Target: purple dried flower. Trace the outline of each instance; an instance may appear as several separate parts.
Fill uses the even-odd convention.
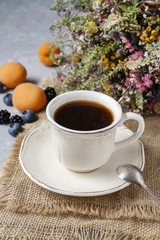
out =
[[[117,45],[120,43],[120,39],[121,33],[119,29],[111,31],[108,33],[108,35],[109,37],[116,40],[117,41]]]
[[[126,55],[126,49],[123,49],[121,48],[116,51],[116,52],[118,55],[119,56]]]
[[[160,85],[157,85],[153,91],[154,95],[154,97],[157,101],[158,100],[160,99]]]

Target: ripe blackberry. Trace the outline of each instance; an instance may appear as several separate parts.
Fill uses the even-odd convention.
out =
[[[5,124],[10,122],[10,113],[6,110],[1,110],[0,113],[0,124]]]
[[[44,91],[46,95],[47,99],[48,102],[52,100],[56,95],[56,93],[54,89],[55,88],[49,87],[47,87]]]
[[[2,93],[4,88],[4,86],[0,81],[0,93]]]
[[[10,120],[11,123],[20,123],[22,126],[23,122],[22,118],[18,115],[15,115],[11,117]]]

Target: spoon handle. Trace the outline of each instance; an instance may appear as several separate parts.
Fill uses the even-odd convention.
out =
[[[151,189],[147,189],[149,188],[145,185],[142,186],[145,191],[156,201],[159,206],[160,204],[160,202],[150,190]]]

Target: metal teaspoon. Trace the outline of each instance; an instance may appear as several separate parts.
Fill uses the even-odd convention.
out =
[[[142,172],[136,167],[132,165],[128,164],[124,165],[120,165],[119,167],[117,167],[116,171],[119,177],[127,182],[136,184],[143,188],[157,203],[159,206],[160,204],[160,202],[153,194],[148,188],[145,183],[143,177]]]

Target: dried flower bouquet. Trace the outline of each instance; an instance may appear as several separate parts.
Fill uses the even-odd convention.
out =
[[[56,10],[61,17],[55,24],[51,26],[51,30],[54,34],[58,44],[61,48],[66,45],[62,59],[62,64],[57,74],[56,84],[58,93],[73,90],[82,89],[100,91],[109,95],[116,99],[122,106],[128,110],[140,113],[160,113],[160,20],[160,1],[120,0],[79,0],[75,1],[71,0],[57,0],[51,9]]]

